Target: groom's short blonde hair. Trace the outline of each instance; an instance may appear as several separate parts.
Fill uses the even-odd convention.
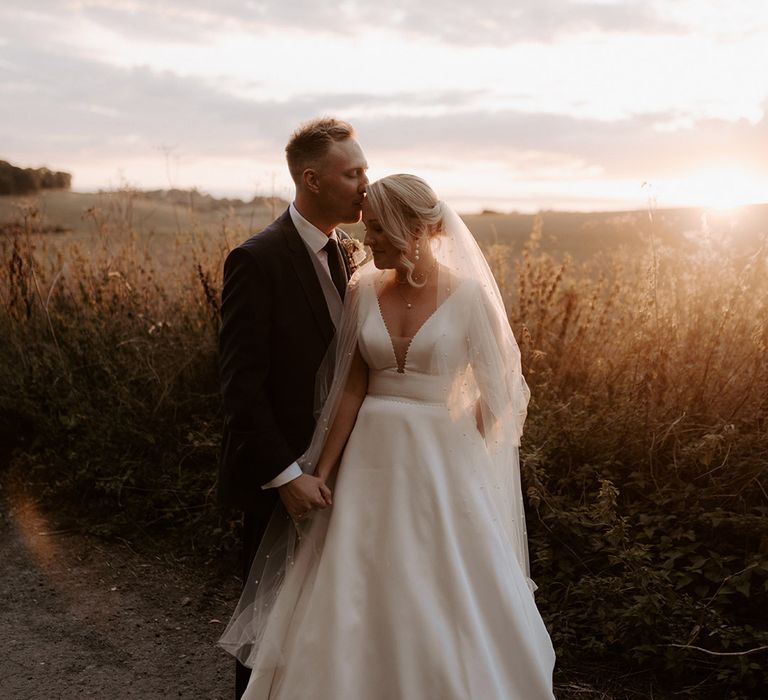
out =
[[[291,176],[295,183],[299,184],[303,171],[310,167],[316,167],[317,163],[327,152],[333,142],[339,142],[355,136],[355,132],[352,126],[346,122],[335,118],[326,117],[312,120],[301,125],[292,135],[285,149],[287,162]]]

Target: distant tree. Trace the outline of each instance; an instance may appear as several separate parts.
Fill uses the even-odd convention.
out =
[[[14,183],[11,171],[1,167],[6,164],[0,160],[0,194],[8,194],[12,192],[14,188]]]
[[[63,171],[52,171],[45,167],[37,169],[31,168],[22,168],[15,166],[8,162],[0,160],[0,195],[6,194],[17,195],[29,194],[44,189],[69,189],[71,185],[71,174]]]

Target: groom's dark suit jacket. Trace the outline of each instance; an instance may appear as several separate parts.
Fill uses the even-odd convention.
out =
[[[307,248],[286,211],[265,229],[231,251],[225,262],[222,301],[222,324],[220,334],[220,368],[225,417],[218,489],[221,502],[265,517],[276,503],[276,489],[262,490],[260,486],[273,479],[306,450],[314,428],[314,394],[316,373],[335,331],[318,278]]]

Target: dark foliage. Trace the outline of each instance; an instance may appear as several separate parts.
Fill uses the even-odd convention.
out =
[[[710,242],[688,257],[660,249],[651,229],[646,232],[649,253],[641,259],[597,260],[594,266],[576,269],[570,261],[558,263],[538,250],[538,227],[521,257],[497,243],[486,252],[505,296],[533,397],[522,450],[533,578],[538,582],[537,600],[557,648],[559,674],[577,669],[598,674],[627,675],[637,687],[654,688],[654,697],[758,698],[768,684],[768,634],[763,621],[768,599],[768,499],[765,488],[768,459],[768,284],[765,249],[739,259]],[[0,426],[3,462],[45,489],[46,498],[83,526],[106,535],[172,537],[209,556],[223,553],[236,542],[237,520],[215,508],[214,494],[221,416],[216,357],[217,303],[225,236],[198,246],[180,245],[176,266],[157,269],[142,242],[129,238],[118,246],[111,239],[109,222],[91,211],[97,234],[87,250],[58,245],[35,234],[35,216],[25,217],[25,228],[3,241],[0,281]]]
[[[0,159],[0,195],[24,195],[34,193],[44,189],[69,189],[71,185],[71,174],[60,171],[52,171],[47,168],[20,168]]]

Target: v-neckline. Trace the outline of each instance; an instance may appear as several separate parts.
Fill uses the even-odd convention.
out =
[[[392,334],[391,334],[382,310],[379,297],[374,286],[373,291],[376,302],[379,317],[389,341],[397,372],[405,375],[409,352],[414,341],[419,334],[438,312],[455,294],[458,287],[453,289],[451,292],[429,315],[410,338],[404,353],[402,366],[400,365]],[[399,336],[397,337],[408,338],[408,336]]]

